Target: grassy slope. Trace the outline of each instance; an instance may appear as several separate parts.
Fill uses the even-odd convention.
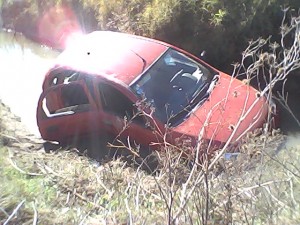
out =
[[[300,144],[297,137],[288,137],[289,147],[279,146],[282,150],[276,155],[270,156],[281,142],[282,136],[276,133],[267,137],[251,137],[239,157],[235,160],[221,161],[200,183],[198,175],[201,168],[196,166],[195,173],[176,160],[176,154],[166,154],[160,164],[160,171],[155,175],[150,175],[138,168],[132,168],[122,161],[118,160],[104,163],[100,166],[95,162],[83,156],[79,156],[75,149],[67,151],[61,149],[49,154],[44,153],[40,145],[28,138],[14,135],[18,133],[25,133],[19,131],[20,124],[12,117],[5,106],[1,105],[1,119],[0,176],[1,181],[0,190],[0,223],[10,220],[11,224],[35,224],[37,220],[41,224],[124,224],[128,223],[139,224],[168,224],[176,215],[178,224],[202,224],[206,221],[210,224],[297,224],[300,220],[300,170],[299,166],[300,156]],[[185,207],[179,208],[185,193],[188,193],[193,190]]]

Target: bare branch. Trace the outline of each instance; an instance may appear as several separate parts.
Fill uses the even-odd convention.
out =
[[[20,202],[17,206],[12,213],[4,223],[3,225],[7,225],[9,222],[15,215],[22,206],[24,204],[25,200],[24,200]]]

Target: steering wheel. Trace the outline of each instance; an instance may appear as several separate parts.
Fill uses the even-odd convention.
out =
[[[179,91],[181,91],[194,87],[195,84],[197,84],[198,80],[196,77],[189,73],[178,73],[172,78],[170,82],[171,82],[173,88]],[[183,70],[179,71],[182,72],[182,71]]]

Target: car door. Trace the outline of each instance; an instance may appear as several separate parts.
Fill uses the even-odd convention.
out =
[[[107,129],[113,131],[116,137],[120,139],[128,144],[128,140],[131,143],[136,143],[142,145],[151,145],[160,141],[161,139],[160,135],[154,130],[149,126],[149,122],[145,116],[138,109],[135,105],[134,101],[125,94],[130,91],[123,87],[114,86],[105,82],[98,82],[98,87],[101,105],[103,112],[104,112],[103,117],[104,122]]]
[[[37,120],[39,129],[42,137],[46,140],[62,142],[70,142],[71,140],[78,139],[88,134],[99,130],[97,108],[94,100],[84,81],[80,80],[66,84],[61,84],[51,87],[41,94],[38,105],[37,112]]]

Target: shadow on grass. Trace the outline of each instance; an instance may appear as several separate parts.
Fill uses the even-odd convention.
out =
[[[113,138],[107,137],[100,138],[92,138],[78,139],[62,144],[55,142],[47,142],[47,141],[43,144],[45,152],[49,153],[54,151],[75,149],[79,156],[86,156],[96,161],[100,164],[102,164],[119,158],[124,161],[127,165],[132,166],[136,168],[140,168],[150,174],[155,173],[158,169],[159,163],[156,154],[147,146],[142,146],[132,143],[132,145],[124,144],[125,142],[120,141]]]

